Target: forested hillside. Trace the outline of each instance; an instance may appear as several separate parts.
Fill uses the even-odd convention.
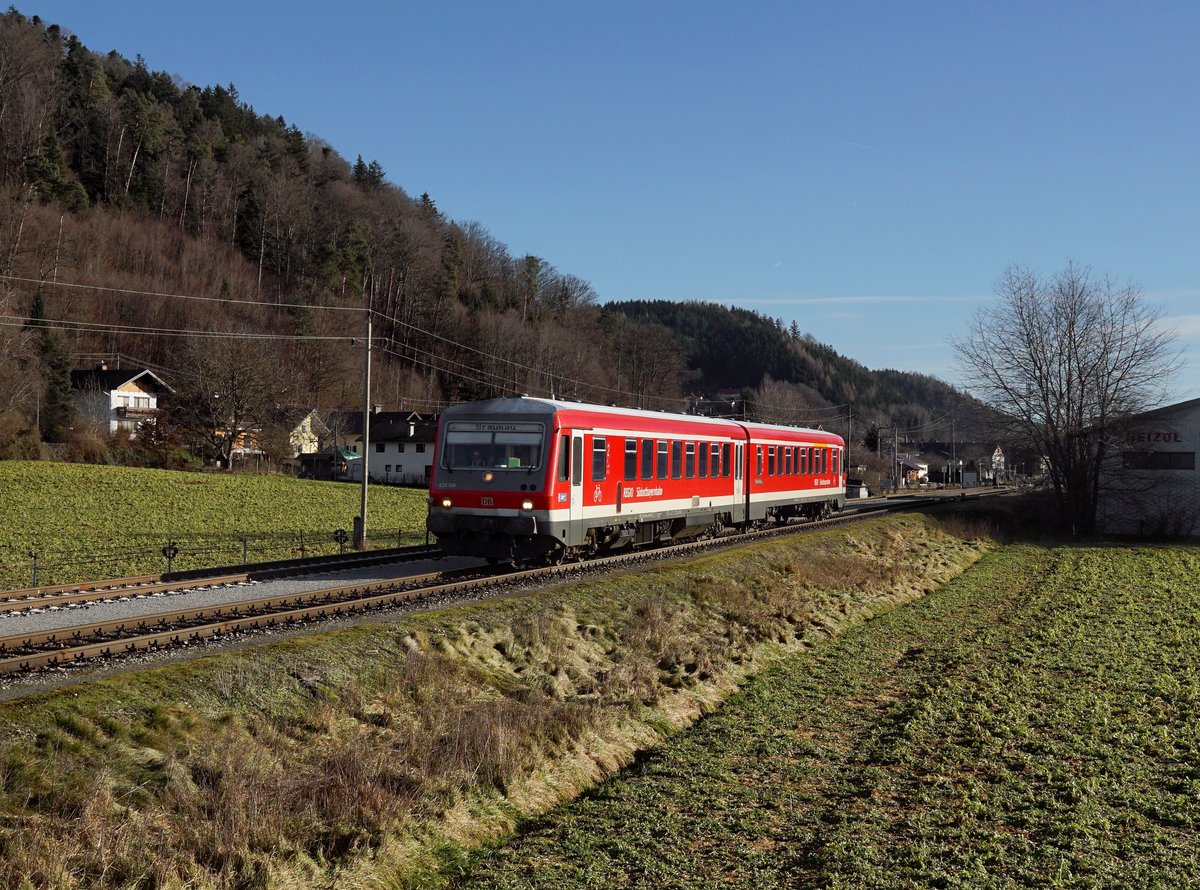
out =
[[[0,454],[35,456],[39,439],[58,440],[72,431],[70,398],[62,392],[67,371],[104,356],[154,368],[173,382],[180,400],[203,392],[217,375],[242,382],[260,414],[272,406],[353,407],[360,402],[361,337],[367,308],[373,312],[376,352],[371,399],[387,406],[434,410],[447,402],[519,391],[669,409],[684,408],[687,395],[716,387],[764,388],[759,404],[794,398],[805,408],[847,404],[908,425],[944,405],[907,402],[910,391],[802,336],[791,336],[750,312],[655,303],[601,306],[590,284],[535,255],[514,256],[480,222],[451,220],[428,193],[413,197],[391,183],[378,161],[349,160],[295,122],[255,110],[233,86],[196,86],[118,54],[94,52],[66,28],[10,11],[0,16],[0,381]]]
[[[922,428],[928,433],[943,424],[948,432],[953,417],[967,424],[973,402],[944,382],[930,376],[894,370],[872,371],[801,332],[795,322],[788,328],[781,322],[747,310],[700,302],[630,301],[606,305],[605,313],[644,325],[660,326],[670,333],[685,366],[693,370],[687,384],[696,392],[711,394],[724,389],[749,390],[749,411],[766,420],[816,422],[843,415],[851,405],[860,423]]]

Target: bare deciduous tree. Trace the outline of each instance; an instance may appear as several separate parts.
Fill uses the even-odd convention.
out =
[[[198,450],[220,460],[224,467],[231,468],[233,452],[238,448],[254,445],[268,417],[284,395],[277,359],[267,344],[260,340],[212,337],[190,341],[185,350],[183,369],[179,375],[171,416],[172,420],[187,433]]]
[[[965,336],[952,342],[969,392],[1000,412],[1005,430],[1014,440],[1028,442],[1044,460],[1063,521],[1077,534],[1094,530],[1102,467],[1122,420],[1165,401],[1168,381],[1180,364],[1173,333],[1161,327],[1162,310],[1146,302],[1139,288],[1092,276],[1090,269],[1072,264],[1047,279],[1017,266],[1008,268],[997,289],[999,302],[978,310]]]

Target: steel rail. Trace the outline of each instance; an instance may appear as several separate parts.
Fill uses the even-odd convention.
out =
[[[435,546],[420,545],[416,547],[370,551],[364,554],[329,555],[303,560],[289,560],[247,566],[243,571],[216,574],[217,569],[208,570],[209,574],[195,572],[141,576],[92,582],[72,583],[13,590],[0,591],[0,614],[11,612],[103,601],[116,597],[138,597],[269,579],[317,571],[332,571],[393,562],[404,562],[440,556],[442,551]]]

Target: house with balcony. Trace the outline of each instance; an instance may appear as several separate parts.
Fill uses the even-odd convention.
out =
[[[103,362],[92,369],[76,370],[71,373],[71,385],[77,407],[82,415],[92,421],[105,426],[109,434],[126,433],[131,437],[136,437],[138,425],[144,422],[155,422],[161,397],[174,391],[154,372],[144,368],[111,369]]]

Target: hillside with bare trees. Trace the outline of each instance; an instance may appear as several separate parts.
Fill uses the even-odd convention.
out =
[[[66,29],[10,10],[0,16],[0,380],[0,453],[34,457],[40,441],[61,437],[41,408],[55,400],[65,367],[110,357],[149,367],[193,390],[214,340],[220,340],[219,362],[243,362],[277,404],[329,408],[360,405],[361,340],[367,309],[375,321],[372,402],[432,411],[448,402],[522,391],[678,411],[709,386],[760,387],[770,382],[801,388],[781,394],[824,405],[857,404],[893,414],[904,393],[827,347],[794,337],[787,348],[798,358],[762,369],[746,359],[763,351],[752,324],[726,325],[725,340],[705,340],[705,352],[670,318],[648,319],[614,305],[602,307],[591,285],[536,255],[515,256],[479,222],[452,220],[428,193],[413,197],[390,182],[378,161],[346,158],[295,123],[256,111],[233,86],[196,86],[113,52],[98,55]],[[703,355],[721,354],[741,375],[714,374]],[[940,410],[940,405],[910,406],[913,418]]]

